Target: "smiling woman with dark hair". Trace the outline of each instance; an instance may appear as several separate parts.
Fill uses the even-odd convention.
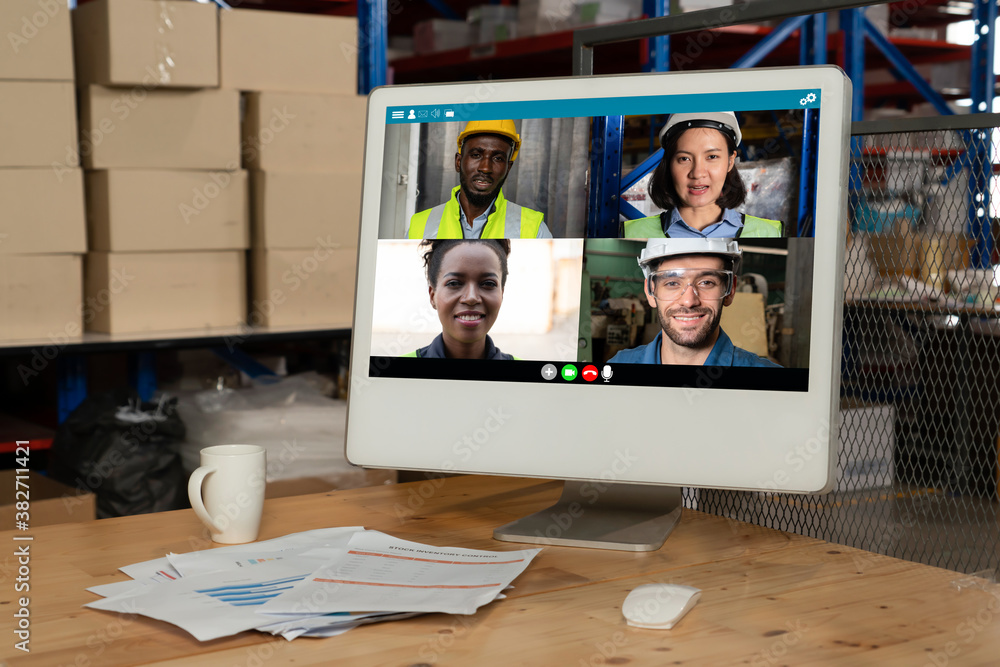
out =
[[[512,360],[514,356],[500,352],[488,334],[499,314],[508,272],[507,259],[510,253],[510,241],[506,239],[492,240],[424,240],[420,246],[428,248],[423,256],[431,305],[437,312],[442,325],[442,332],[427,346],[407,355],[424,358],[438,358]]]
[[[702,113],[679,113],[671,115],[659,135],[663,158],[652,174],[648,190],[650,198],[664,213],[624,222],[624,238],[729,238],[780,237],[784,235],[783,222],[742,214],[736,209],[745,202],[746,190],[735,166],[736,150],[743,138],[734,112],[706,112]]]

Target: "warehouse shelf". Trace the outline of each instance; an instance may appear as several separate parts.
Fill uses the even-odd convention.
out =
[[[565,31],[397,59],[389,62],[395,83],[429,83],[481,78],[524,78],[528,76],[565,76],[571,74],[573,31]],[[683,35],[674,37],[671,50],[672,64],[689,64],[674,69],[714,69],[728,67],[773,31],[772,27],[747,25],[710,29],[713,39],[709,48],[701,47],[697,41],[688,42]],[[913,64],[938,63],[970,60],[970,46],[939,41],[889,37],[889,41],[902,51]],[[596,47],[594,60],[596,74],[639,72],[646,49],[637,41]],[[799,65],[799,33],[797,32],[761,61],[764,66]],[[838,31],[827,36],[828,62],[841,63],[844,57],[844,35]],[[868,43],[865,50],[867,69],[889,68],[890,64],[876,47]],[[888,83],[886,89],[872,88],[872,93],[879,96],[893,92],[909,93],[914,90],[906,84],[898,87]]]
[[[867,107],[889,106],[898,106],[900,102],[909,104],[920,103],[926,101],[920,93],[909,81],[897,81],[896,82],[876,84],[866,84],[864,90],[865,98]],[[942,98],[949,100],[969,99],[971,93],[968,84],[957,86],[945,92],[939,92]],[[997,76],[994,88],[1000,91],[1000,76]],[[883,106],[880,102],[887,102]]]
[[[890,15],[906,17],[906,25],[911,25],[923,27],[936,27],[971,18],[971,10],[967,7],[958,6],[950,0],[921,0],[921,3],[905,2],[888,2]]]
[[[10,415],[0,414],[0,454],[13,454],[17,450],[17,441],[29,441],[32,452],[50,449],[54,438],[55,432],[51,429],[21,419]]]
[[[864,147],[861,152],[861,157],[887,157],[895,159],[917,159],[923,161],[931,157],[930,164],[949,164],[966,151],[959,149],[951,149],[929,148],[925,149],[915,148]]]
[[[223,356],[241,355],[241,349],[245,344],[332,340],[350,338],[351,322],[326,327],[236,327],[122,334],[86,333],[79,337],[55,340],[48,338],[32,340],[0,341],[0,357],[22,355],[31,359],[21,364],[37,374],[46,371],[52,363],[58,375],[57,420],[61,423],[84,400],[88,392],[86,355],[96,353],[123,353],[128,355],[131,384],[144,400],[150,400],[158,387],[155,356],[157,351],[198,348],[216,349]]]
[[[47,355],[46,349],[53,349],[53,355],[65,353],[119,352],[224,346],[233,347],[249,342],[281,342],[308,339],[329,339],[350,336],[351,322],[344,322],[340,326],[318,327],[235,327],[157,332],[109,334],[88,332],[79,337],[62,340],[43,338],[28,340],[0,341],[0,355],[31,354],[37,351]]]

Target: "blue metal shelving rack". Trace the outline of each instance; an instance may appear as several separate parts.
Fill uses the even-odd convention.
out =
[[[976,152],[970,165],[968,234],[976,243],[970,254],[970,265],[975,268],[988,268],[993,253],[989,193],[989,178],[992,174],[991,139],[985,132],[975,132],[968,150]],[[995,86],[994,56],[995,52],[995,34],[998,12],[996,0],[976,0],[973,11],[976,38],[972,46],[971,75],[971,96],[974,112],[992,112]]]
[[[387,84],[387,62],[386,57],[387,43],[388,0],[357,0],[358,38],[358,93],[366,95],[375,88]]]
[[[801,0],[797,2],[769,2],[773,9],[743,9],[739,22],[753,21],[753,12],[785,19],[763,40],[732,64],[732,68],[753,67],[796,32],[800,32],[800,65],[814,65],[827,63],[827,11],[838,11],[845,44],[844,67],[854,86],[853,120],[862,120],[866,37],[890,62],[895,77],[907,81],[943,115],[953,113],[943,98],[935,92],[904,55],[864,15],[865,7],[881,2],[860,2],[853,0]],[[641,213],[622,198],[621,194],[656,167],[663,153],[659,149],[626,176],[621,176],[621,160],[623,117],[595,118],[592,132],[598,148],[591,156],[592,182],[588,226],[589,235],[617,236],[620,216],[641,218]],[[989,169],[991,153],[989,138],[969,136],[966,162],[973,172],[969,180],[969,234],[975,241],[971,259],[972,267],[987,267],[993,250],[989,226]],[[359,24],[359,92],[364,93],[386,82],[386,0],[357,0]],[[974,111],[991,111],[995,82],[994,59],[997,0],[975,0],[973,15],[977,35],[972,47],[971,95]],[[809,111],[804,123],[797,219],[798,234],[811,234],[815,176],[812,157],[816,149],[816,111]],[[669,71],[669,33],[652,31],[642,35],[648,44],[643,71]],[[669,17],[669,0],[643,0],[646,14],[660,19]],[[697,12],[702,27],[713,23],[727,8]],[[627,33],[630,28],[607,27],[581,30],[576,34]],[[574,53],[592,66],[592,55],[586,48],[602,41],[597,40],[584,47],[582,56]],[[862,151],[857,139],[852,139],[852,156],[859,159]],[[443,13],[447,8],[438,0],[431,5]],[[852,192],[852,211],[859,197]],[[859,183],[854,172],[850,182]],[[638,36],[642,29],[630,31]]]

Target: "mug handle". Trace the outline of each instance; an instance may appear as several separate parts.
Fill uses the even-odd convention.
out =
[[[204,480],[208,475],[217,471],[217,468],[213,466],[201,466],[192,473],[188,485],[188,493],[190,502],[195,513],[205,526],[215,533],[222,533],[223,529],[217,525],[206,509],[202,497],[202,487]]]

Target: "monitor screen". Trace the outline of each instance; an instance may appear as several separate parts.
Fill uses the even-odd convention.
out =
[[[850,82],[839,68],[827,66],[388,87],[372,92],[369,101],[347,432],[347,456],[352,463],[371,467],[558,478],[581,484],[633,484],[817,493],[831,486],[835,471],[843,260],[845,238]]]

